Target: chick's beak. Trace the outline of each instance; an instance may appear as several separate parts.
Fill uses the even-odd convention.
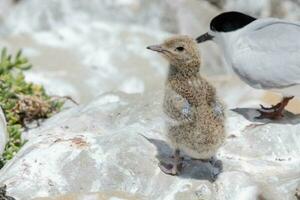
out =
[[[209,34],[210,33],[206,33],[202,35],[197,38],[196,39],[197,42],[200,43],[211,40],[215,37]]]
[[[150,45],[152,46],[148,46],[147,49],[158,52],[163,52],[164,50],[161,45]]]

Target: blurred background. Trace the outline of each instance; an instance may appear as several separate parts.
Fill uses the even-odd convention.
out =
[[[156,90],[162,90],[167,69],[167,63],[157,55],[144,48],[149,45],[158,43],[173,34],[187,34],[195,37],[207,31],[210,19],[223,11],[235,10],[244,12],[257,17],[277,17],[300,22],[300,0],[161,0],[42,0],[0,0],[0,47],[7,47],[10,52],[16,52],[20,47],[33,64],[33,69],[26,72],[26,79],[44,85],[50,94],[63,95],[69,95],[81,103],[87,102],[97,96],[106,92],[120,90],[126,93],[137,93],[142,94]],[[200,46],[203,61],[202,72],[207,77],[217,86],[220,95],[230,108],[242,106],[255,106],[259,103],[276,103],[280,96],[253,89],[247,86],[236,77],[225,63],[219,50],[215,44],[209,42]],[[289,105],[288,109],[300,113],[299,104],[296,99]]]

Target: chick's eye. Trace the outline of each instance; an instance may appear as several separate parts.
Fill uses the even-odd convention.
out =
[[[176,51],[178,51],[180,52],[184,50],[184,47],[178,47],[177,46]]]

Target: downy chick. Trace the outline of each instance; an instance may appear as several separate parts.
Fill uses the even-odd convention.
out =
[[[214,156],[217,150],[222,144],[225,138],[225,133],[224,122],[225,118],[223,105],[218,100],[216,96],[215,88],[199,74],[201,60],[196,41],[187,36],[174,36],[160,45],[153,45],[146,48],[160,53],[170,63],[168,76],[165,85],[165,93],[163,105],[164,112],[168,117],[167,129],[168,128],[167,136],[175,150],[174,155],[174,164],[161,164],[160,167],[163,172],[173,175],[179,174],[183,166],[180,156],[180,149],[194,159],[209,160]]]

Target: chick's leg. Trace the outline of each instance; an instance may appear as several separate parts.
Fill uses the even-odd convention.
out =
[[[283,113],[284,109],[288,104],[290,100],[294,98],[294,96],[290,97],[284,97],[281,102],[280,102],[274,106],[267,108],[261,105],[261,107],[263,110],[258,110],[258,111],[260,114],[261,115],[255,118],[259,119],[269,119],[274,120],[281,119],[283,117]],[[266,112],[269,111],[272,110],[271,112]],[[264,109],[266,111],[263,111]]]
[[[182,169],[183,166],[182,159],[180,156],[180,150],[178,149],[176,149],[174,155],[174,162],[173,164],[169,164],[161,163],[159,165],[160,169],[165,173],[171,175],[176,175],[180,173]]]

